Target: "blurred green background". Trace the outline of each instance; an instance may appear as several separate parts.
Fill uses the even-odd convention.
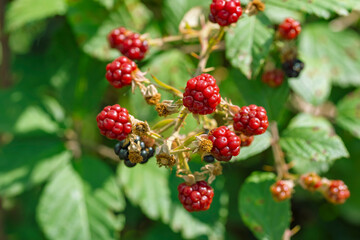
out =
[[[133,95],[128,88],[118,90],[112,89],[104,77],[106,64],[118,56],[118,52],[109,48],[106,37],[110,30],[120,26],[142,33],[148,33],[150,38],[179,34],[178,25],[187,11],[196,6],[203,6],[207,12],[210,0],[2,0],[0,7],[0,183],[0,239],[160,239],[255,239],[253,233],[244,225],[239,212],[239,191],[245,179],[254,171],[262,171],[265,165],[273,165],[269,136],[265,137],[262,149],[237,159],[232,163],[224,165],[223,174],[214,181],[215,198],[210,211],[188,214],[177,200],[177,185],[182,181],[174,176],[176,172],[157,168],[153,160],[144,166],[128,169],[99,155],[98,146],[103,145],[113,148],[114,141],[107,140],[99,134],[95,118],[104,106],[118,103],[139,119],[154,123],[159,120],[153,107],[144,107],[144,101],[138,91]],[[306,192],[297,186],[291,202],[291,228],[299,224],[302,228],[292,239],[360,239],[360,139],[359,92],[353,93],[360,84],[360,5],[358,0],[331,1],[327,0],[291,0],[287,1],[267,0],[265,13],[242,19],[243,23],[231,28],[224,42],[226,49],[212,53],[207,66],[215,66],[214,75],[220,83],[220,93],[238,105],[253,104],[263,105],[269,113],[270,119],[277,121],[282,132],[297,113],[289,105],[289,94],[296,93],[312,105],[320,105],[327,101],[337,104],[339,116],[331,121],[350,154],[349,158],[332,159],[320,166],[314,166],[325,177],[344,180],[352,193],[345,205],[335,206],[326,202],[320,195]],[[300,57],[307,65],[299,80],[291,79],[278,89],[271,89],[259,81],[265,59],[275,51],[271,46],[275,32],[272,26],[290,16],[301,21],[303,28],[298,44]],[[182,89],[196,68],[197,60],[188,54],[200,49],[197,41],[184,43],[178,42],[162,48],[153,47],[145,59],[138,64],[142,71],[148,71],[164,82]],[[196,127],[196,121],[189,116],[184,132]],[[246,53],[250,55],[249,62],[239,61],[235,56]],[[196,158],[190,166],[198,170],[200,161]],[[172,97],[164,94],[163,99]]]

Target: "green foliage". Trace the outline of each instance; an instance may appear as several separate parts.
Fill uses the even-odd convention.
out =
[[[43,228],[47,236],[51,239],[114,239],[117,231],[121,230],[124,224],[122,215],[115,216],[111,211],[119,211],[123,210],[125,206],[125,202],[121,193],[115,182],[115,179],[110,170],[96,159],[86,157],[81,160],[79,174],[69,165],[60,171],[53,177],[45,188],[40,200],[37,211],[39,222]]]
[[[337,159],[344,157],[348,157],[349,155],[343,142],[340,137],[335,134],[329,122],[325,119],[312,117],[312,116],[300,114],[294,118],[282,135],[280,141],[281,146],[286,152],[289,159],[294,162],[295,168],[298,172],[304,173],[313,171],[318,172],[323,172],[328,170],[331,164]]]
[[[360,112],[359,114],[360,106],[360,91],[356,89],[356,91],[350,93],[337,104],[337,109],[338,113],[337,114],[336,123],[342,127],[347,130],[356,137],[359,138],[360,136]]]
[[[130,88],[116,90],[110,87],[104,76],[106,64],[121,54],[108,46],[107,35],[112,29],[122,26],[153,38],[180,34],[179,25],[186,13],[198,6],[206,20],[211,0],[171,0],[12,0],[0,11],[5,14],[4,29],[1,29],[0,64],[10,63],[10,69],[0,68],[0,218],[6,219],[1,227],[8,239],[47,239],[52,240],[93,239],[249,239],[253,235],[259,239],[281,239],[286,229],[298,225],[302,228],[292,239],[331,239],[339,235],[344,239],[359,239],[360,205],[359,183],[360,89],[360,52],[359,20],[354,20],[360,7],[359,0],[264,0],[266,7],[264,12],[251,16],[245,15],[246,0],[242,1],[244,13],[238,23],[225,29],[225,37],[216,51],[212,52],[206,66],[219,82],[221,96],[240,106],[254,104],[264,106],[271,122],[277,121],[279,128],[279,143],[289,164],[291,176],[296,178],[299,174],[315,171],[330,179],[343,179],[351,191],[351,197],[342,207],[326,205],[296,188],[293,201],[274,202],[268,188],[277,180],[275,174],[254,172],[275,164],[270,146],[277,143],[270,129],[263,135],[256,136],[251,146],[242,148],[239,155],[223,165],[223,174],[212,183],[215,195],[209,211],[190,213],[183,208],[178,199],[177,187],[183,180],[176,177],[175,171],[157,167],[154,157],[148,163],[129,169],[121,162],[109,160],[115,141],[108,141],[98,133],[95,116],[104,106],[119,103],[138,119],[147,120],[152,126],[161,119],[152,107],[146,106],[139,90],[132,94]],[[137,64],[150,80],[151,74],[167,84],[183,90],[188,79],[193,76],[198,60],[192,56],[200,51],[198,39],[188,39],[151,47],[145,59]],[[278,52],[282,45],[276,33],[276,26],[285,18],[290,16],[302,22],[302,33],[290,45],[297,46],[299,57],[306,65],[298,79],[287,79],[279,88],[270,88],[260,80],[266,62],[273,61],[277,69],[282,64]],[[337,108],[333,118],[315,117],[318,113],[311,110],[330,102]],[[294,107],[288,98],[294,94],[301,96],[310,107],[302,110],[307,113],[294,113]],[[180,134],[200,129],[196,117],[189,116]],[[197,171],[204,165],[197,154],[190,161],[191,168]],[[162,100],[173,99],[172,95],[161,90]],[[3,77],[8,70],[12,78],[9,82]],[[339,20],[343,30],[338,31]]]
[[[229,30],[226,36],[226,56],[233,66],[240,69],[245,76],[250,79],[253,76],[257,75],[269,52],[273,39],[274,31],[271,27],[271,23],[264,14],[245,18],[236,25],[236,27],[229,29]]]
[[[274,201],[269,190],[271,185],[275,182],[275,174],[271,173],[263,173],[255,172],[247,178],[239,193],[239,210],[245,223],[258,239],[264,239],[271,240],[282,239],[284,232],[289,226],[291,218],[290,201],[288,200],[279,203]]]

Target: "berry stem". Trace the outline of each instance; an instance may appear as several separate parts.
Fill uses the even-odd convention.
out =
[[[182,125],[183,124],[185,120],[188,115],[188,110],[183,106],[181,110],[177,119],[176,126],[175,124],[174,130],[172,135],[174,135],[178,133],[179,133],[180,130]]]
[[[209,40],[208,40],[210,32],[211,29],[207,28],[205,27],[201,32],[200,36],[199,36],[202,48],[199,58],[199,61],[198,66],[195,72],[194,76],[197,76],[204,72],[204,70],[206,67],[207,62],[210,55],[213,50],[214,46],[220,42],[225,32],[224,27],[221,27],[215,36],[214,36]]]
[[[272,148],[275,162],[275,166],[277,173],[279,179],[286,178],[289,174],[287,165],[284,158],[284,154],[279,144],[279,133],[277,124],[276,120],[270,124],[270,127],[272,135]]]
[[[182,41],[191,39],[195,39],[198,38],[199,33],[197,32],[195,32],[191,34],[189,33],[182,35],[167,36],[165,37],[153,39],[149,39],[149,45],[162,47],[164,44],[169,43]]]

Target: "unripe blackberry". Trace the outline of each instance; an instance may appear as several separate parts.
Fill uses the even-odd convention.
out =
[[[287,77],[293,78],[297,78],[300,74],[304,67],[304,63],[301,60],[297,59],[291,59],[293,60],[289,60],[285,61],[282,65],[282,68]]]
[[[126,108],[121,108],[119,104],[114,104],[116,105],[106,107],[98,114],[96,118],[98,127],[99,127],[101,134],[109,138],[109,139],[113,139],[124,140],[128,135],[131,132],[132,128],[130,121],[128,112]]]
[[[241,141],[239,137],[225,126],[221,126],[221,127],[211,130],[208,135],[208,139],[213,142],[213,147],[211,152],[214,157],[219,161],[229,161],[233,156],[237,156],[240,152],[240,147]]]
[[[139,35],[141,34],[131,32],[123,27],[122,27],[112,30],[108,36],[108,39],[111,47],[113,48],[117,48],[122,54],[129,58],[133,60],[139,60],[143,59],[145,55],[148,50],[148,42]]]
[[[178,197],[180,201],[183,205],[186,210],[190,212],[197,211],[204,211],[209,209],[213,199],[214,193],[212,187],[208,185],[205,181],[200,181],[190,186],[185,183],[181,183],[178,187],[178,193],[179,191]]]
[[[214,23],[218,23],[221,26],[227,26],[238,21],[239,18],[242,14],[242,9],[239,0],[213,0],[210,6],[210,9],[209,20]]]
[[[325,198],[330,202],[334,204],[343,204],[350,196],[350,192],[344,182],[340,180],[331,180],[329,185],[327,189],[324,194]]]
[[[262,107],[254,105],[248,105],[250,106],[245,106],[240,109],[239,112],[234,115],[233,120],[233,124],[234,130],[242,133],[249,136],[256,135],[264,134],[269,125],[267,114],[265,109]]]
[[[116,59],[111,63],[108,64],[106,68],[106,78],[109,82],[110,84],[116,88],[121,88],[125,86],[130,85],[133,79],[133,73],[138,70],[137,65],[133,61],[126,57],[123,56]]]
[[[301,31],[301,26],[299,22],[291,18],[286,18],[279,26],[278,32],[279,31],[281,37],[287,40],[289,40],[293,39],[297,37]]]
[[[108,40],[111,48],[116,48],[121,44],[122,44],[126,37],[126,35],[130,34],[132,32],[123,27],[119,27],[111,31],[108,35]]]
[[[219,88],[216,83],[216,80],[209,74],[202,74],[198,76],[187,81],[187,85],[185,89],[185,93],[183,95],[183,105],[191,112],[195,114],[199,114],[204,115],[213,113],[216,109],[216,106],[220,103],[221,97],[219,93]]]
[[[241,145],[241,147],[245,147],[250,146],[254,139],[254,136],[248,136],[244,134],[240,133]]]
[[[271,87],[278,87],[283,83],[284,79],[284,72],[280,69],[272,69],[274,70],[266,71],[262,76],[262,80],[263,82]]]
[[[275,201],[283,201],[287,199],[291,198],[292,192],[292,190],[294,186],[293,182],[285,180],[279,180],[270,187],[270,190]]]
[[[313,192],[320,188],[322,185],[322,180],[320,176],[315,173],[307,173],[309,174],[305,174],[300,177],[300,185],[305,189]]]

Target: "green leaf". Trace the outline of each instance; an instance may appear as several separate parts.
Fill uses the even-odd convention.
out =
[[[69,161],[71,156],[70,152],[65,150],[63,143],[57,137],[49,135],[41,136],[16,137],[10,144],[4,146],[0,152],[0,174],[0,195],[5,196],[14,196],[19,194],[26,190],[47,180],[50,176],[64,167]]]
[[[146,165],[138,165],[131,169],[124,166],[120,165],[118,169],[118,178],[125,191],[126,195],[133,204],[139,206],[144,214],[153,220],[160,220],[171,227],[174,232],[180,232],[184,238],[196,238],[202,235],[213,236],[218,236],[224,231],[218,228],[222,225],[218,221],[224,221],[224,206],[227,202],[226,197],[220,191],[224,183],[217,179],[215,184],[219,186],[215,189],[215,196],[213,200],[211,208],[207,212],[190,213],[185,210],[178,199],[177,185],[181,182],[173,175],[169,182],[169,170],[164,168],[159,168],[156,164],[155,160],[151,159]]]
[[[360,139],[360,89],[357,90],[349,94],[344,98],[338,102],[337,106],[337,110],[336,123],[340,126],[347,130],[356,137]]]
[[[309,65],[305,60],[305,70],[309,72],[310,77],[315,73],[317,80],[321,78],[320,74],[323,74],[322,78],[341,87],[358,86],[360,85],[360,80],[358,76],[360,75],[360,36],[355,32],[351,30],[345,30],[341,32],[335,32],[331,30],[327,24],[321,23],[316,23],[305,25],[302,32],[300,35],[300,52],[302,57],[307,60],[312,59]],[[341,61],[339,61],[339,56],[341,56]]]
[[[326,18],[326,19],[330,17],[333,12],[340,15],[347,15],[350,8],[349,5],[350,0],[344,0],[340,1],[336,0],[315,0],[311,1],[305,0],[289,0],[285,1],[271,0],[265,0],[265,4],[271,6],[275,6],[287,9],[299,11],[315,15],[321,17]]]
[[[178,33],[179,25],[182,19],[187,12],[192,8],[196,6],[198,6],[209,7],[211,2],[207,0],[199,0],[195,1],[191,0],[165,0],[163,6],[164,4],[163,14],[166,21],[165,24],[167,30],[168,30],[169,34],[174,34]]]
[[[258,239],[275,240],[281,239],[286,229],[290,227],[291,216],[290,205],[290,201],[288,200],[281,202],[275,202],[272,197],[270,191],[270,186],[275,182],[276,178],[275,174],[271,173],[262,173],[256,172],[249,176],[246,180],[239,193],[239,211],[244,222]]]
[[[246,147],[242,147],[240,153],[237,157],[233,157],[231,161],[233,162],[236,161],[244,160],[249,158],[264,151],[268,148],[270,147],[272,139],[271,135],[269,132],[265,132],[264,134],[256,136],[254,136],[254,140],[250,146]]]
[[[259,73],[260,68],[265,61],[273,41],[274,31],[268,18],[263,13],[255,16],[241,18],[235,27],[229,29],[226,35],[226,56],[233,66],[240,69],[243,73],[249,79]]]
[[[115,178],[108,167],[96,159],[85,157],[81,163],[79,175],[71,166],[69,166],[60,171],[46,186],[40,200],[37,211],[37,218],[45,233],[48,238],[56,240],[97,239],[116,239],[119,231],[123,228],[123,215],[115,216],[113,212],[123,210],[125,202],[116,184]]]
[[[238,93],[236,94],[242,95],[243,99],[245,100],[247,105],[254,104],[264,107],[270,120],[278,120],[281,116],[285,109],[285,103],[287,102],[289,94],[289,89],[288,85],[284,82],[280,87],[276,88],[271,88],[263,83],[262,82],[259,77],[253,80],[249,80],[240,72],[236,70],[232,70],[230,75],[231,79],[228,81],[234,81],[237,86]]]
[[[65,15],[67,8],[66,0],[50,0],[52,1],[44,0],[15,0],[10,3],[6,12],[6,21],[5,19],[6,26],[6,30],[11,31],[18,29],[26,24],[34,21],[39,20],[56,15]]]
[[[330,124],[326,119],[313,117],[309,115],[301,114],[294,118],[282,135],[280,139],[280,144],[286,153],[287,158],[294,163],[294,169],[297,171],[302,173],[311,171],[322,172],[327,171],[336,159],[349,156],[348,152],[341,138],[335,134]]]

